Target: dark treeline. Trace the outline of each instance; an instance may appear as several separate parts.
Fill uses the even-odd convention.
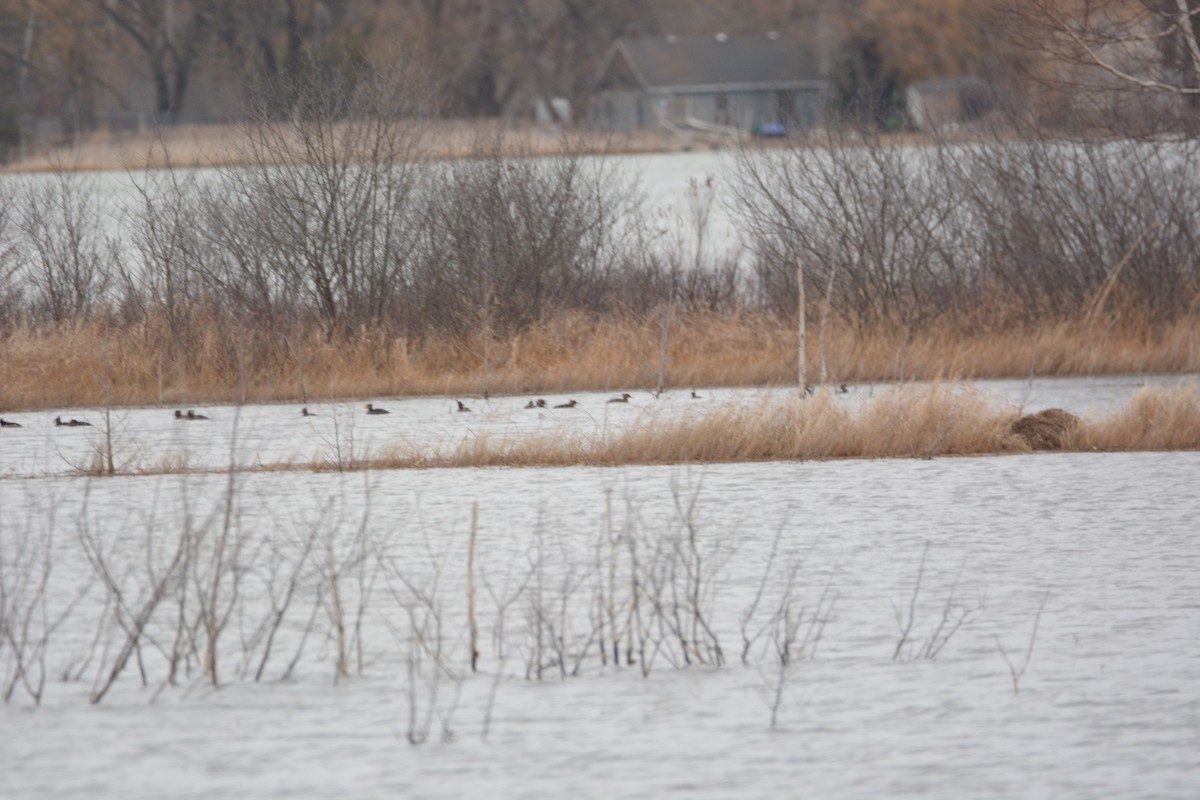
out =
[[[567,99],[574,123],[585,121],[602,66],[619,36],[778,32],[815,54],[830,83],[831,113],[860,123],[888,127],[904,124],[905,88],[921,80],[971,75],[983,77],[1001,99],[1040,122],[1060,127],[1160,114],[1182,102],[1194,111],[1200,95],[1200,0],[847,0],[655,0],[262,0],[0,0],[0,147],[11,147],[25,137],[176,122],[227,122],[245,119],[250,100],[269,86],[273,116],[285,119],[303,99],[294,92],[318,74],[370,65],[385,70],[401,64],[428,89],[420,113],[460,117],[531,118],[536,104],[556,115],[566,106],[548,99]]]

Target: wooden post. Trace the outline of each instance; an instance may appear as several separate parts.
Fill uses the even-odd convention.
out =
[[[806,325],[805,310],[805,289],[802,262],[798,256],[796,260],[798,288],[798,386],[801,396],[807,393],[806,370],[806,338],[805,331]]]
[[[470,642],[471,662],[471,671],[476,672],[479,657],[478,646],[478,627],[475,612],[474,565],[476,546],[476,537],[478,522],[478,501],[474,501],[472,506],[467,569],[468,618]]]
[[[668,350],[669,329],[672,321],[673,299],[668,302],[663,311],[663,319],[661,324],[658,386],[656,397],[661,395],[665,391]]]

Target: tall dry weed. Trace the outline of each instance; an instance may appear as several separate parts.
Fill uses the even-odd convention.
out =
[[[0,337],[0,410],[101,405],[107,377],[115,405],[254,402],[436,394],[515,394],[558,391],[653,389],[658,383],[662,315],[558,313],[507,337],[483,340],[482,331],[465,331],[456,336],[408,337],[366,327],[331,339],[317,322],[229,319],[210,312],[197,312],[172,326],[162,315],[148,314],[131,325],[94,321],[12,327]],[[823,359],[827,383],[1138,373],[1200,373],[1200,329],[1191,318],[1168,322],[1125,315],[1118,325],[1101,319],[1064,321],[1033,329],[1016,326],[937,326],[910,334],[885,326],[865,330],[830,322],[823,352],[811,330],[808,339],[809,382],[818,382]],[[796,333],[787,320],[767,314],[695,312],[674,316],[668,334],[666,382],[669,387],[790,385],[795,381]],[[907,446],[896,429],[885,427],[880,435],[901,451]]]
[[[1120,450],[1188,450],[1200,449],[1200,389],[1193,385],[1170,390],[1157,387],[1144,387],[1137,392],[1126,407],[1107,417],[1086,421],[1077,437],[1076,448],[1084,450],[1115,451]]]

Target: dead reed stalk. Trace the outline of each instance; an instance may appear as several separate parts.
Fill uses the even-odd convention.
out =
[[[417,340],[367,328],[330,340],[318,324],[297,325],[284,336],[265,322],[261,328],[199,312],[188,326],[188,341],[175,348],[167,321],[151,316],[137,324],[105,326],[104,321],[18,327],[3,334],[0,410],[111,405],[179,404],[297,400],[296,364],[304,364],[303,394],[334,399],[390,395],[475,394],[484,389],[484,365],[476,345],[467,340],[432,336]],[[824,347],[828,384],[896,380],[898,351],[903,347],[905,376],[914,380],[1139,373],[1148,374],[1200,372],[1200,335],[1192,318],[1168,322],[1125,314],[1119,326],[1103,320],[1060,321],[1033,329],[968,321],[906,333],[886,326],[859,329],[831,320],[823,342],[808,336],[811,347]],[[660,314],[648,315],[560,313],[489,347],[486,384],[492,394],[656,387],[663,358]],[[793,385],[796,379],[797,329],[785,319],[768,314],[691,312],[673,317],[667,359],[672,386]],[[239,366],[246,375],[244,387],[238,383]]]

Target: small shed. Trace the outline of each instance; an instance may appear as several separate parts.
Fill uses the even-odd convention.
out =
[[[749,131],[774,134],[814,127],[822,122],[826,85],[812,52],[775,33],[756,36],[734,36],[680,37],[674,36],[623,38],[615,43],[603,67],[592,116],[597,128],[615,131],[641,129],[708,132],[716,134]]]

